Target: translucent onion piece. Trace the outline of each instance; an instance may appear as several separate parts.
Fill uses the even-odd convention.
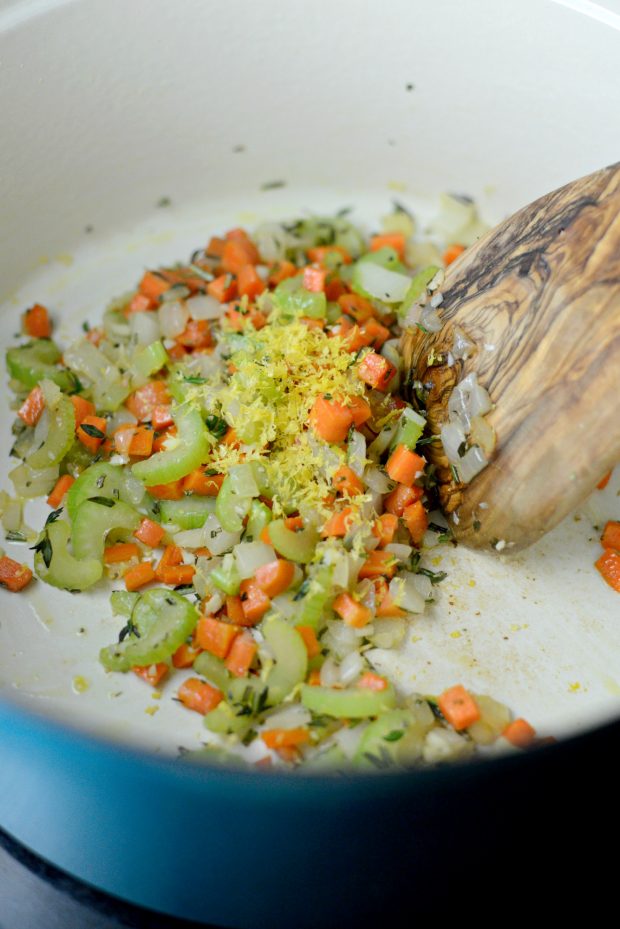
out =
[[[434,307],[429,305],[422,308],[420,315],[420,326],[427,331],[435,333],[441,331],[443,324],[438,312]]]
[[[425,608],[425,598],[419,593],[415,579],[415,575],[407,573],[400,577],[395,577],[390,582],[389,588],[390,594],[395,603],[403,609],[408,612],[419,614],[424,612]]]
[[[289,704],[273,713],[267,717],[266,726],[267,729],[292,729],[307,726],[311,719],[311,715],[310,711],[299,703]]]
[[[332,657],[327,657],[320,670],[320,682],[322,686],[331,687],[340,683],[340,673],[338,665]]]
[[[234,554],[235,560],[239,574],[242,580],[247,579],[254,576],[258,568],[271,562],[276,561],[276,553],[272,546],[260,541],[255,541],[251,542],[243,542],[237,545],[234,549]]]
[[[211,297],[206,295],[197,295],[188,299],[185,304],[191,318],[195,320],[212,320],[219,319],[223,314],[225,306],[218,301]]]
[[[368,466],[364,473],[364,481],[371,491],[380,494],[386,494],[395,488],[395,484],[382,469],[376,466]]]
[[[231,551],[233,547],[239,543],[240,539],[240,532],[228,532],[224,530],[216,515],[212,514],[208,516],[202,529],[203,539],[202,545],[206,546],[210,550],[213,555],[219,555]]]
[[[426,600],[432,597],[433,587],[430,578],[425,575],[419,574],[413,575],[415,586],[422,597]]]
[[[129,325],[133,339],[137,345],[148,345],[160,339],[161,334],[160,325],[157,313],[151,312],[135,312],[130,315],[129,320]]]
[[[345,686],[352,684],[360,675],[364,668],[364,662],[362,657],[359,652],[354,651],[344,658],[340,666],[340,683]]]
[[[385,546],[385,551],[390,552],[399,562],[407,562],[413,551],[412,546],[399,543],[390,543]]]
[[[457,423],[449,422],[442,425],[440,436],[446,456],[451,463],[455,465],[460,465],[461,461],[458,452],[459,447],[465,442],[466,436],[464,430]]]
[[[477,446],[471,446],[458,463],[458,470],[460,478],[463,483],[468,483],[487,466],[488,460],[482,449]]]
[[[166,338],[175,338],[185,330],[189,316],[189,314],[184,304],[177,301],[162,304],[158,312],[160,325],[162,335]]]
[[[487,420],[480,416],[474,416],[471,421],[470,438],[471,444],[480,446],[487,457],[491,456],[495,448],[496,442],[496,434],[494,428],[489,424]]]
[[[357,430],[352,433],[348,442],[347,453],[347,459],[348,465],[358,477],[362,476],[366,462],[366,438]]]

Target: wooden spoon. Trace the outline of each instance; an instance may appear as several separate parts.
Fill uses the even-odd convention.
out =
[[[447,269],[439,312],[444,326],[438,334],[424,333],[418,328],[407,329],[402,338],[408,396],[416,404],[422,382],[430,430],[436,434],[447,419],[447,402],[454,385],[472,371],[489,394],[495,408],[485,417],[495,430],[497,443],[487,466],[468,484],[457,483],[439,441],[429,444],[428,457],[436,465],[440,500],[456,537],[468,546],[514,552],[536,541],[585,499],[607,471],[620,461],[620,162],[562,187],[520,210],[476,242]],[[466,360],[447,364],[457,326],[476,347]]]

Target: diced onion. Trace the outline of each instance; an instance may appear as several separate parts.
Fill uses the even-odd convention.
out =
[[[368,448],[368,454],[371,458],[375,459],[381,456],[391,443],[395,435],[398,428],[398,422],[384,426],[372,442]]]
[[[430,332],[436,333],[442,330],[443,324],[438,312],[433,306],[429,305],[422,308],[419,321],[422,328]]]
[[[398,646],[403,640],[406,630],[406,623],[403,618],[383,618],[375,622],[375,630],[370,636],[371,641],[376,647],[388,649]]]
[[[359,285],[370,296],[386,303],[399,303],[403,301],[411,284],[411,278],[406,275],[384,268],[379,265],[369,261],[362,261],[356,267]]]
[[[311,712],[299,703],[293,704],[288,704],[284,707],[279,709],[267,717],[266,729],[293,729],[307,726],[311,719]]]
[[[129,315],[129,324],[132,337],[136,344],[146,346],[158,340],[161,336],[161,332],[158,314],[154,312],[136,312]]]
[[[344,658],[340,666],[340,683],[347,686],[353,683],[360,675],[364,668],[364,662],[362,657],[359,652],[353,651]]]
[[[386,545],[384,550],[393,554],[396,559],[401,562],[405,562],[410,558],[413,551],[412,546],[398,543],[390,543]]]
[[[49,409],[45,408],[44,409],[35,427],[33,435],[33,448],[37,450],[45,440],[48,434],[50,425],[50,414]]]
[[[487,466],[488,460],[482,449],[478,446],[471,446],[458,463],[458,470],[460,478],[463,483],[468,483]]]
[[[382,469],[377,466],[368,466],[364,473],[364,480],[367,486],[374,492],[380,494],[386,494],[394,490],[395,484]]]
[[[366,461],[366,439],[361,433],[356,430],[352,432],[348,442],[347,451],[347,459],[349,467],[353,470],[355,474],[360,478],[363,474]]]
[[[446,456],[451,463],[457,465],[461,460],[459,456],[458,449],[466,439],[465,431],[455,421],[442,424],[440,436]]]
[[[331,687],[340,683],[340,672],[336,661],[332,658],[328,656],[321,667],[320,674],[320,682],[323,687]]]
[[[203,534],[201,545],[205,546],[210,550],[213,555],[219,555],[231,551],[233,547],[239,543],[240,539],[240,532],[228,532],[224,530],[215,514],[210,514],[201,530]]]
[[[225,307],[222,303],[207,295],[196,295],[186,300],[185,305],[191,318],[195,320],[212,320],[219,319],[223,314]]]
[[[402,576],[393,578],[390,582],[389,589],[390,594],[395,603],[403,609],[408,612],[420,614],[424,612],[425,608],[425,600],[419,592],[415,580],[415,575],[407,573]]]
[[[352,651],[357,649],[359,645],[359,639],[354,629],[346,624],[339,620],[328,620],[327,625],[327,630],[322,637],[322,643],[332,651],[338,658],[342,659]]]
[[[163,304],[158,311],[160,327],[162,335],[166,338],[175,338],[181,334],[186,328],[189,314],[184,304],[178,301],[174,301]]]
[[[294,617],[299,611],[299,603],[295,601],[290,593],[283,593],[285,594],[280,594],[273,598],[271,602],[273,609],[282,614],[285,618],[290,619]]]
[[[465,359],[473,347],[473,343],[469,340],[463,331],[458,327],[454,327],[453,343],[452,348],[452,353],[456,359]]]
[[[260,541],[254,541],[250,542],[240,542],[234,549],[234,556],[238,571],[241,579],[247,579],[254,576],[258,568],[271,562],[276,561],[276,554],[272,546]]]
[[[414,574],[413,576],[416,587],[421,596],[427,601],[432,595],[432,591],[433,589],[431,580],[428,576],[421,574]]]
[[[203,547],[204,539],[203,528],[196,529],[184,530],[179,532],[174,535],[174,544],[182,548],[187,548],[191,549]]]

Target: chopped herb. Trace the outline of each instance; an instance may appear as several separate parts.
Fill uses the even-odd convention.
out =
[[[457,453],[460,458],[464,457],[464,456],[468,449],[468,445],[467,440],[463,440],[458,446]]]
[[[89,332],[90,330],[90,325],[87,320],[82,323],[82,330],[85,332]]]
[[[451,464],[450,466],[452,474],[453,479],[456,483],[460,483],[460,478],[459,473],[457,469],[454,464]]]
[[[343,218],[352,212],[354,208],[351,206],[340,208],[335,215],[339,218]]]
[[[223,530],[221,527],[210,531],[210,538],[216,538]]]
[[[418,568],[417,573],[421,575],[428,577],[433,585],[439,584],[448,576],[446,571],[434,572],[430,569],[424,568]]]
[[[82,423],[80,427],[88,436],[99,439],[104,439],[106,434],[96,427],[91,424],[87,423]]]
[[[396,200],[392,200],[393,209],[395,213],[400,213],[404,214],[411,219],[413,219],[413,215],[403,204]]]
[[[140,633],[138,628],[133,622],[130,617],[127,622],[125,626],[120,630],[118,640],[119,644],[123,642],[127,636],[132,635],[140,639]]]
[[[211,414],[206,417],[205,423],[209,431],[214,437],[219,438],[225,435],[228,430],[228,424],[224,419],[214,414]]]
[[[170,197],[166,196],[162,196],[156,203],[157,208],[165,208],[170,206],[172,201],[171,201]]]
[[[379,769],[385,769],[393,766],[394,760],[385,747],[381,746],[377,755],[367,752],[364,753],[364,757]]]
[[[391,731],[382,737],[386,742],[396,742],[402,738],[404,734],[404,730],[400,729],[396,729]]]
[[[26,542],[27,540],[25,536],[21,532],[14,530],[8,530],[5,535],[6,541],[17,542]]]
[[[49,568],[51,563],[53,553],[51,543],[47,534],[48,533],[44,533],[42,538],[30,549],[41,554],[46,567]]]
[[[184,376],[183,379],[186,382],[195,385],[201,385],[206,383],[207,379],[203,377],[199,376]]]
[[[256,738],[258,734],[256,730],[250,728],[247,733],[242,737],[241,741],[244,746],[250,745]]]
[[[445,718],[439,707],[438,701],[434,698],[430,697],[426,697],[426,701],[431,709],[434,715],[437,719],[441,721],[445,721]]]
[[[260,185],[260,191],[266,191],[285,187],[287,183],[283,180],[274,180],[265,182]]]
[[[54,522],[59,518],[63,511],[62,506],[49,514],[45,522],[45,526],[46,526]]]
[[[189,266],[194,273],[199,277],[207,282],[210,282],[214,280],[214,276],[208,272],[205,271],[194,263],[191,263]]]
[[[333,721],[332,717],[324,715],[313,714],[311,720],[308,724],[309,727],[318,727],[323,728],[329,726]]]
[[[428,445],[434,442],[440,442],[440,437],[436,435],[427,437],[422,438],[415,444],[418,446],[423,446]]]
[[[304,598],[307,594],[309,590],[311,581],[308,577],[303,582],[300,587],[293,597],[293,601],[298,601]]]
[[[115,501],[110,498],[99,496],[89,498],[89,501],[105,507],[112,507],[115,505]]]
[[[480,530],[481,526],[481,524],[480,520],[476,519],[473,522],[473,530],[477,532],[478,531]]]

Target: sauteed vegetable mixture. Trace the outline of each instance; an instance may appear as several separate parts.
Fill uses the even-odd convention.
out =
[[[474,694],[453,681],[442,694],[402,697],[368,660],[373,648],[396,648],[446,576],[431,569],[428,548],[453,544],[445,522],[434,509],[434,475],[425,458],[424,384],[407,384],[407,403],[397,341],[403,325],[437,326],[443,270],[481,231],[473,204],[445,197],[444,209],[463,216],[460,231],[441,254],[433,244],[414,241],[412,218],[399,206],[385,221],[384,231],[367,240],[345,215],[263,225],[253,236],[238,228],[212,239],[185,264],[146,271],[134,292],[112,303],[98,326],[62,349],[54,343],[50,314],[42,304],[29,309],[22,320],[27,341],[7,352],[6,363],[17,403],[12,455],[20,461],[10,474],[17,497],[2,493],[3,523],[9,539],[31,541],[22,517],[22,500],[46,495],[51,512],[33,543],[35,573],[40,582],[82,595],[105,578],[112,588],[111,609],[119,618],[118,639],[100,652],[101,665],[112,674],[135,673],[186,709],[203,714],[209,744],[198,753],[227,758],[255,742],[261,764],[380,767],[461,757],[499,740],[524,748],[536,740],[532,727],[490,696]],[[608,524],[602,571],[618,588],[619,523]],[[15,592],[32,580],[30,569],[2,556],[0,582]]]

